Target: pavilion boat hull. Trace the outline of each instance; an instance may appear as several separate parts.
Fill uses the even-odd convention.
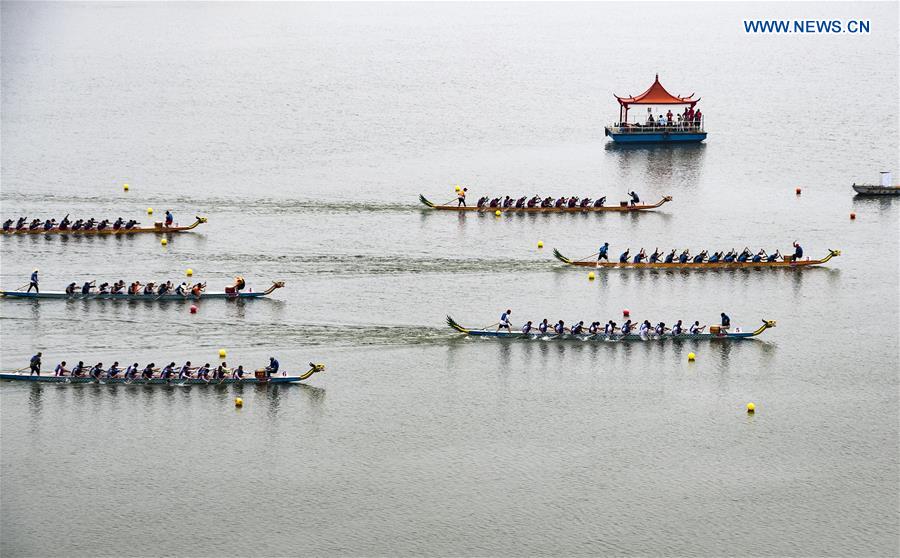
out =
[[[502,339],[515,339],[536,340],[617,342],[621,341],[632,342],[637,342],[693,340],[727,341],[748,339],[758,336],[764,331],[775,326],[775,322],[770,320],[763,320],[763,325],[753,332],[702,333],[694,334],[687,333],[676,335],[668,333],[661,335],[643,335],[632,333],[625,335],[620,334],[606,335],[602,333],[594,334],[558,334],[550,332],[543,334],[539,332],[535,333],[510,332],[481,329],[469,329],[459,325],[452,317],[447,316],[447,324],[453,329],[469,336]]]
[[[707,132],[679,132],[675,131],[653,132],[645,132],[625,131],[621,128],[605,127],[605,135],[611,138],[615,143],[630,144],[655,143],[699,143],[704,141],[707,137]]]
[[[900,186],[863,185],[853,184],[852,187],[855,192],[859,195],[868,196],[895,196],[900,195]]]

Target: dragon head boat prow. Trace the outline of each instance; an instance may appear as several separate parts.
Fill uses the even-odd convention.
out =
[[[455,321],[452,317],[448,315],[446,319],[447,324],[453,329],[462,333],[469,333],[469,330],[463,327]]]
[[[263,293],[267,295],[270,294],[277,289],[282,288],[286,285],[284,281],[273,281],[272,285]]]
[[[669,195],[667,195],[663,197],[662,201],[664,202],[668,202],[672,201],[673,197]]]
[[[307,372],[301,375],[298,379],[302,381],[307,379],[317,372],[323,372],[325,369],[325,365],[321,363],[316,363],[310,362],[309,364],[310,368]]]
[[[572,262],[570,259],[562,255],[558,250],[559,249],[554,248],[553,250],[553,254],[555,258],[567,264],[571,264]]]
[[[759,328],[752,333],[753,337],[760,334],[767,329],[776,327],[776,320],[770,320],[762,319],[763,324]]]
[[[196,221],[195,222],[184,229],[182,230],[189,230],[194,228],[201,224],[205,223],[209,220],[205,217],[199,216],[195,216]]]

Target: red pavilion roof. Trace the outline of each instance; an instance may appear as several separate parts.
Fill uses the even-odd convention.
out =
[[[620,97],[615,95],[620,104],[626,107],[633,104],[638,105],[688,104],[692,106],[696,104],[700,99],[692,99],[693,93],[686,97],[674,96],[667,91],[660,83],[657,74],[654,82],[649,89],[637,96],[625,97]]]

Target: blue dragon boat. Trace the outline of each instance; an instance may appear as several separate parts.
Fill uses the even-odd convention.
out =
[[[48,299],[83,300],[146,301],[150,302],[165,301],[186,301],[195,302],[210,299],[257,299],[266,297],[277,289],[284,287],[284,281],[275,281],[266,291],[252,292],[242,292],[231,289],[224,292],[203,292],[198,296],[188,293],[182,295],[172,292],[161,295],[140,293],[136,294],[118,293],[104,293],[94,292],[83,294],[79,291],[69,294],[63,291],[44,291],[38,292],[14,291],[0,291],[0,298],[21,299]]]
[[[670,94],[662,85],[657,74],[654,83],[645,91],[639,95],[626,97],[615,96],[620,106],[619,118],[617,122],[605,127],[605,134],[615,142],[628,144],[645,143],[696,143],[704,141],[707,136],[704,126],[705,122],[701,112],[693,110],[700,99],[694,99],[693,94],[683,97]],[[628,111],[633,106],[648,106],[648,119],[644,122],[628,121]],[[665,116],[653,117],[653,106],[672,106],[685,107],[684,114],[672,114],[670,109]]]
[[[20,381],[38,383],[77,384],[100,384],[151,385],[167,385],[171,386],[190,385],[267,384],[288,384],[304,381],[316,373],[324,371],[326,365],[310,363],[310,369],[301,375],[267,376],[264,370],[258,370],[253,374],[248,374],[243,379],[224,378],[220,380],[206,380],[195,378],[178,379],[174,378],[127,379],[120,377],[105,377],[95,378],[91,376],[76,376],[30,375],[26,372],[14,372],[0,373],[0,380],[7,381]]]

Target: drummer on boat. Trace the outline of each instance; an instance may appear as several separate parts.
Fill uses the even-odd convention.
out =
[[[631,191],[630,193],[629,191],[630,201],[630,206],[634,206],[640,203],[640,199],[638,195],[635,191]]]
[[[264,369],[267,377],[271,377],[277,373],[280,367],[280,363],[274,356],[270,356],[270,360],[268,365]]]
[[[803,255],[803,249],[800,244],[795,240],[793,243],[794,250],[795,248],[794,253],[792,257],[792,261],[796,262],[802,259]]]

